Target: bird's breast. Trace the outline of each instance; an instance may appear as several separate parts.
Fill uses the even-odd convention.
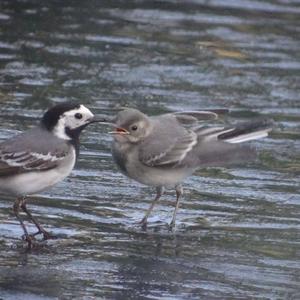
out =
[[[126,175],[128,176],[126,164],[127,164],[128,158],[127,147],[126,147],[121,144],[117,142],[114,142],[112,146],[112,155],[115,162],[121,171],[122,172]]]
[[[126,167],[126,171],[129,177],[145,185],[158,187],[159,186],[163,186],[167,188],[173,188],[177,185],[181,183],[189,174],[190,176],[190,170],[183,168],[160,167],[156,166],[148,166],[144,164],[139,160],[137,155],[133,153],[127,157]]]

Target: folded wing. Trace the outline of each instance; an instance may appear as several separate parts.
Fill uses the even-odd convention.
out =
[[[61,141],[44,131],[33,129],[6,141],[0,144],[0,176],[6,176],[33,171],[42,171],[51,169],[57,166],[68,154],[70,150],[70,146],[65,141]]]
[[[175,165],[181,162],[197,143],[198,138],[196,133],[190,130],[185,129],[178,121],[177,117],[172,114],[168,114],[153,118],[153,123],[154,127],[152,133],[144,140],[139,149],[139,159],[145,165],[154,167]]]

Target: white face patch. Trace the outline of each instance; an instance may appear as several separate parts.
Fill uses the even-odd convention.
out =
[[[71,140],[71,138],[66,134],[65,129],[67,127],[72,130],[82,126],[89,123],[90,121],[94,116],[90,110],[83,105],[80,105],[80,107],[66,112],[62,115],[60,117],[57,124],[54,128],[53,130],[53,134],[59,138],[67,140]]]

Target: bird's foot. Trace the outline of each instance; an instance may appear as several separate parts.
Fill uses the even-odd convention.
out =
[[[172,232],[174,230],[175,226],[175,221],[174,223],[173,219],[169,225],[169,231]]]
[[[50,233],[44,230],[43,231],[39,230],[39,231],[33,234],[27,234],[22,235],[22,240],[26,241],[27,243],[27,249],[25,250],[29,251],[38,246],[39,246],[38,240],[36,240],[35,236],[41,234],[43,234],[43,238],[44,242],[46,240],[53,239],[57,239],[57,236],[53,235]]]
[[[50,233],[46,231],[41,232],[43,233],[43,240],[53,239],[57,239],[58,237],[57,236]]]
[[[35,236],[41,234],[43,235],[43,240],[53,239],[57,239],[57,236],[54,235],[50,233],[45,230],[40,230],[35,233],[30,235],[34,240],[35,238]]]
[[[22,239],[27,242],[27,249],[25,249],[29,251],[30,250],[34,247],[35,238],[31,235],[24,235],[23,234]]]
[[[147,228],[147,223],[148,225],[147,218],[144,217],[139,223],[138,221],[139,226],[140,224],[143,231],[144,229],[144,232]]]

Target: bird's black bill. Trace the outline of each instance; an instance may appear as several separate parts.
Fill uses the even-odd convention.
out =
[[[103,124],[112,125],[112,123],[109,118],[110,117],[103,116],[97,115],[99,116],[95,116],[89,119],[86,123],[81,126],[77,128],[72,130],[74,132],[79,132],[79,133],[89,125],[95,123],[99,123]]]
[[[90,118],[89,124],[92,123],[102,123],[111,125],[113,123],[113,119],[107,116],[103,116],[99,115],[98,116],[94,116],[91,120]]]

